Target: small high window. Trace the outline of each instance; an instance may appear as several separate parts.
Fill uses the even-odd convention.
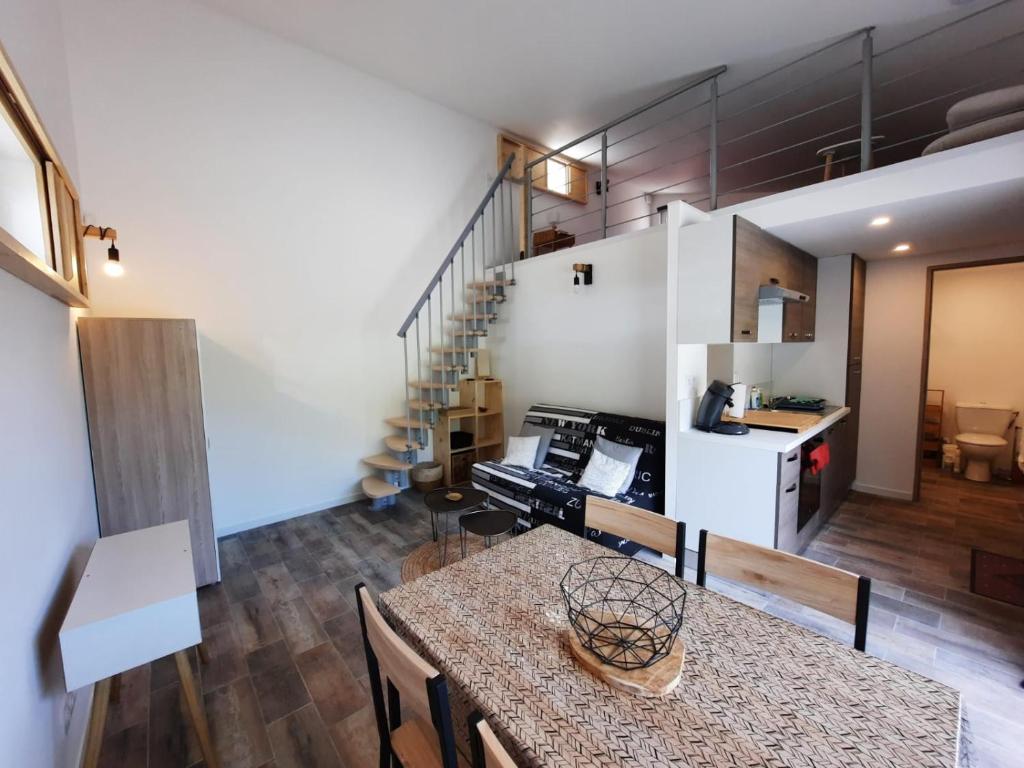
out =
[[[564,195],[568,195],[569,179],[568,169],[565,163],[559,161],[554,159],[546,159],[546,186],[548,190]]]

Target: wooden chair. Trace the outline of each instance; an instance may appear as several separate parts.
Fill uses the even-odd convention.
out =
[[[685,546],[685,523],[669,519],[662,515],[605,498],[587,495],[586,499],[585,516],[585,526],[628,539],[666,555],[674,556],[676,560],[675,575],[679,578],[683,577]]]
[[[795,555],[724,537],[701,530],[699,540],[697,584],[704,587],[707,573],[769,591],[853,624],[855,628],[854,648],[865,651],[871,583],[869,578]]]
[[[387,625],[364,584],[360,583],[355,588],[371,690],[380,741],[380,768],[386,768],[397,763],[404,768],[457,768],[456,750],[445,678],[421,658]],[[414,715],[406,723],[402,722],[402,707]],[[387,706],[385,702],[382,679],[387,682]]]
[[[517,768],[511,757],[498,740],[496,736],[483,717],[479,712],[474,712],[468,717],[469,734],[472,758],[472,768]]]

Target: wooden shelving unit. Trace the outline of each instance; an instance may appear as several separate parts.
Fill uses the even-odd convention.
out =
[[[931,389],[927,390],[922,426],[922,457],[927,458],[935,458],[941,465],[942,459],[942,433],[944,394],[944,390]]]
[[[459,406],[440,410],[435,428],[434,460],[442,464],[445,485],[454,485],[470,481],[471,468],[474,463],[500,458],[504,452],[503,392],[501,381],[490,377],[479,377],[459,381]],[[452,449],[451,434],[454,430],[472,434],[472,441],[469,446]]]

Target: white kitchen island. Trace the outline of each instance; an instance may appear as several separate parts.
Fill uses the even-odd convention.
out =
[[[800,448],[807,441],[825,434],[830,439],[835,429],[844,429],[851,409],[845,406],[830,409],[816,425],[801,433],[753,429],[746,435],[725,435],[689,428],[678,432],[676,507],[676,517],[687,524],[687,548],[696,551],[700,529],[768,547],[799,551],[833,510],[824,508],[797,533],[797,503],[800,492]],[[832,465],[822,473],[822,484],[830,468],[838,479],[847,475],[841,465],[847,454],[841,449],[833,451]]]

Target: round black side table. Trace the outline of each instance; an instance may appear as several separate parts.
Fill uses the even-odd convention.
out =
[[[424,497],[424,501],[431,515],[433,538],[436,543],[439,538],[439,531],[438,524],[440,515],[445,515],[443,545],[438,543],[439,561],[442,566],[446,563],[449,531],[448,516],[452,513],[465,513],[487,504],[488,497],[485,492],[469,487],[445,487],[427,493]],[[461,498],[453,499],[448,498],[449,494],[458,494]]]
[[[467,540],[467,532],[483,537],[485,541],[485,547],[489,547],[492,538],[511,532],[517,523],[517,514],[511,511],[500,509],[486,509],[479,511],[461,515],[459,519],[460,531],[460,542],[462,558],[466,558]]]

